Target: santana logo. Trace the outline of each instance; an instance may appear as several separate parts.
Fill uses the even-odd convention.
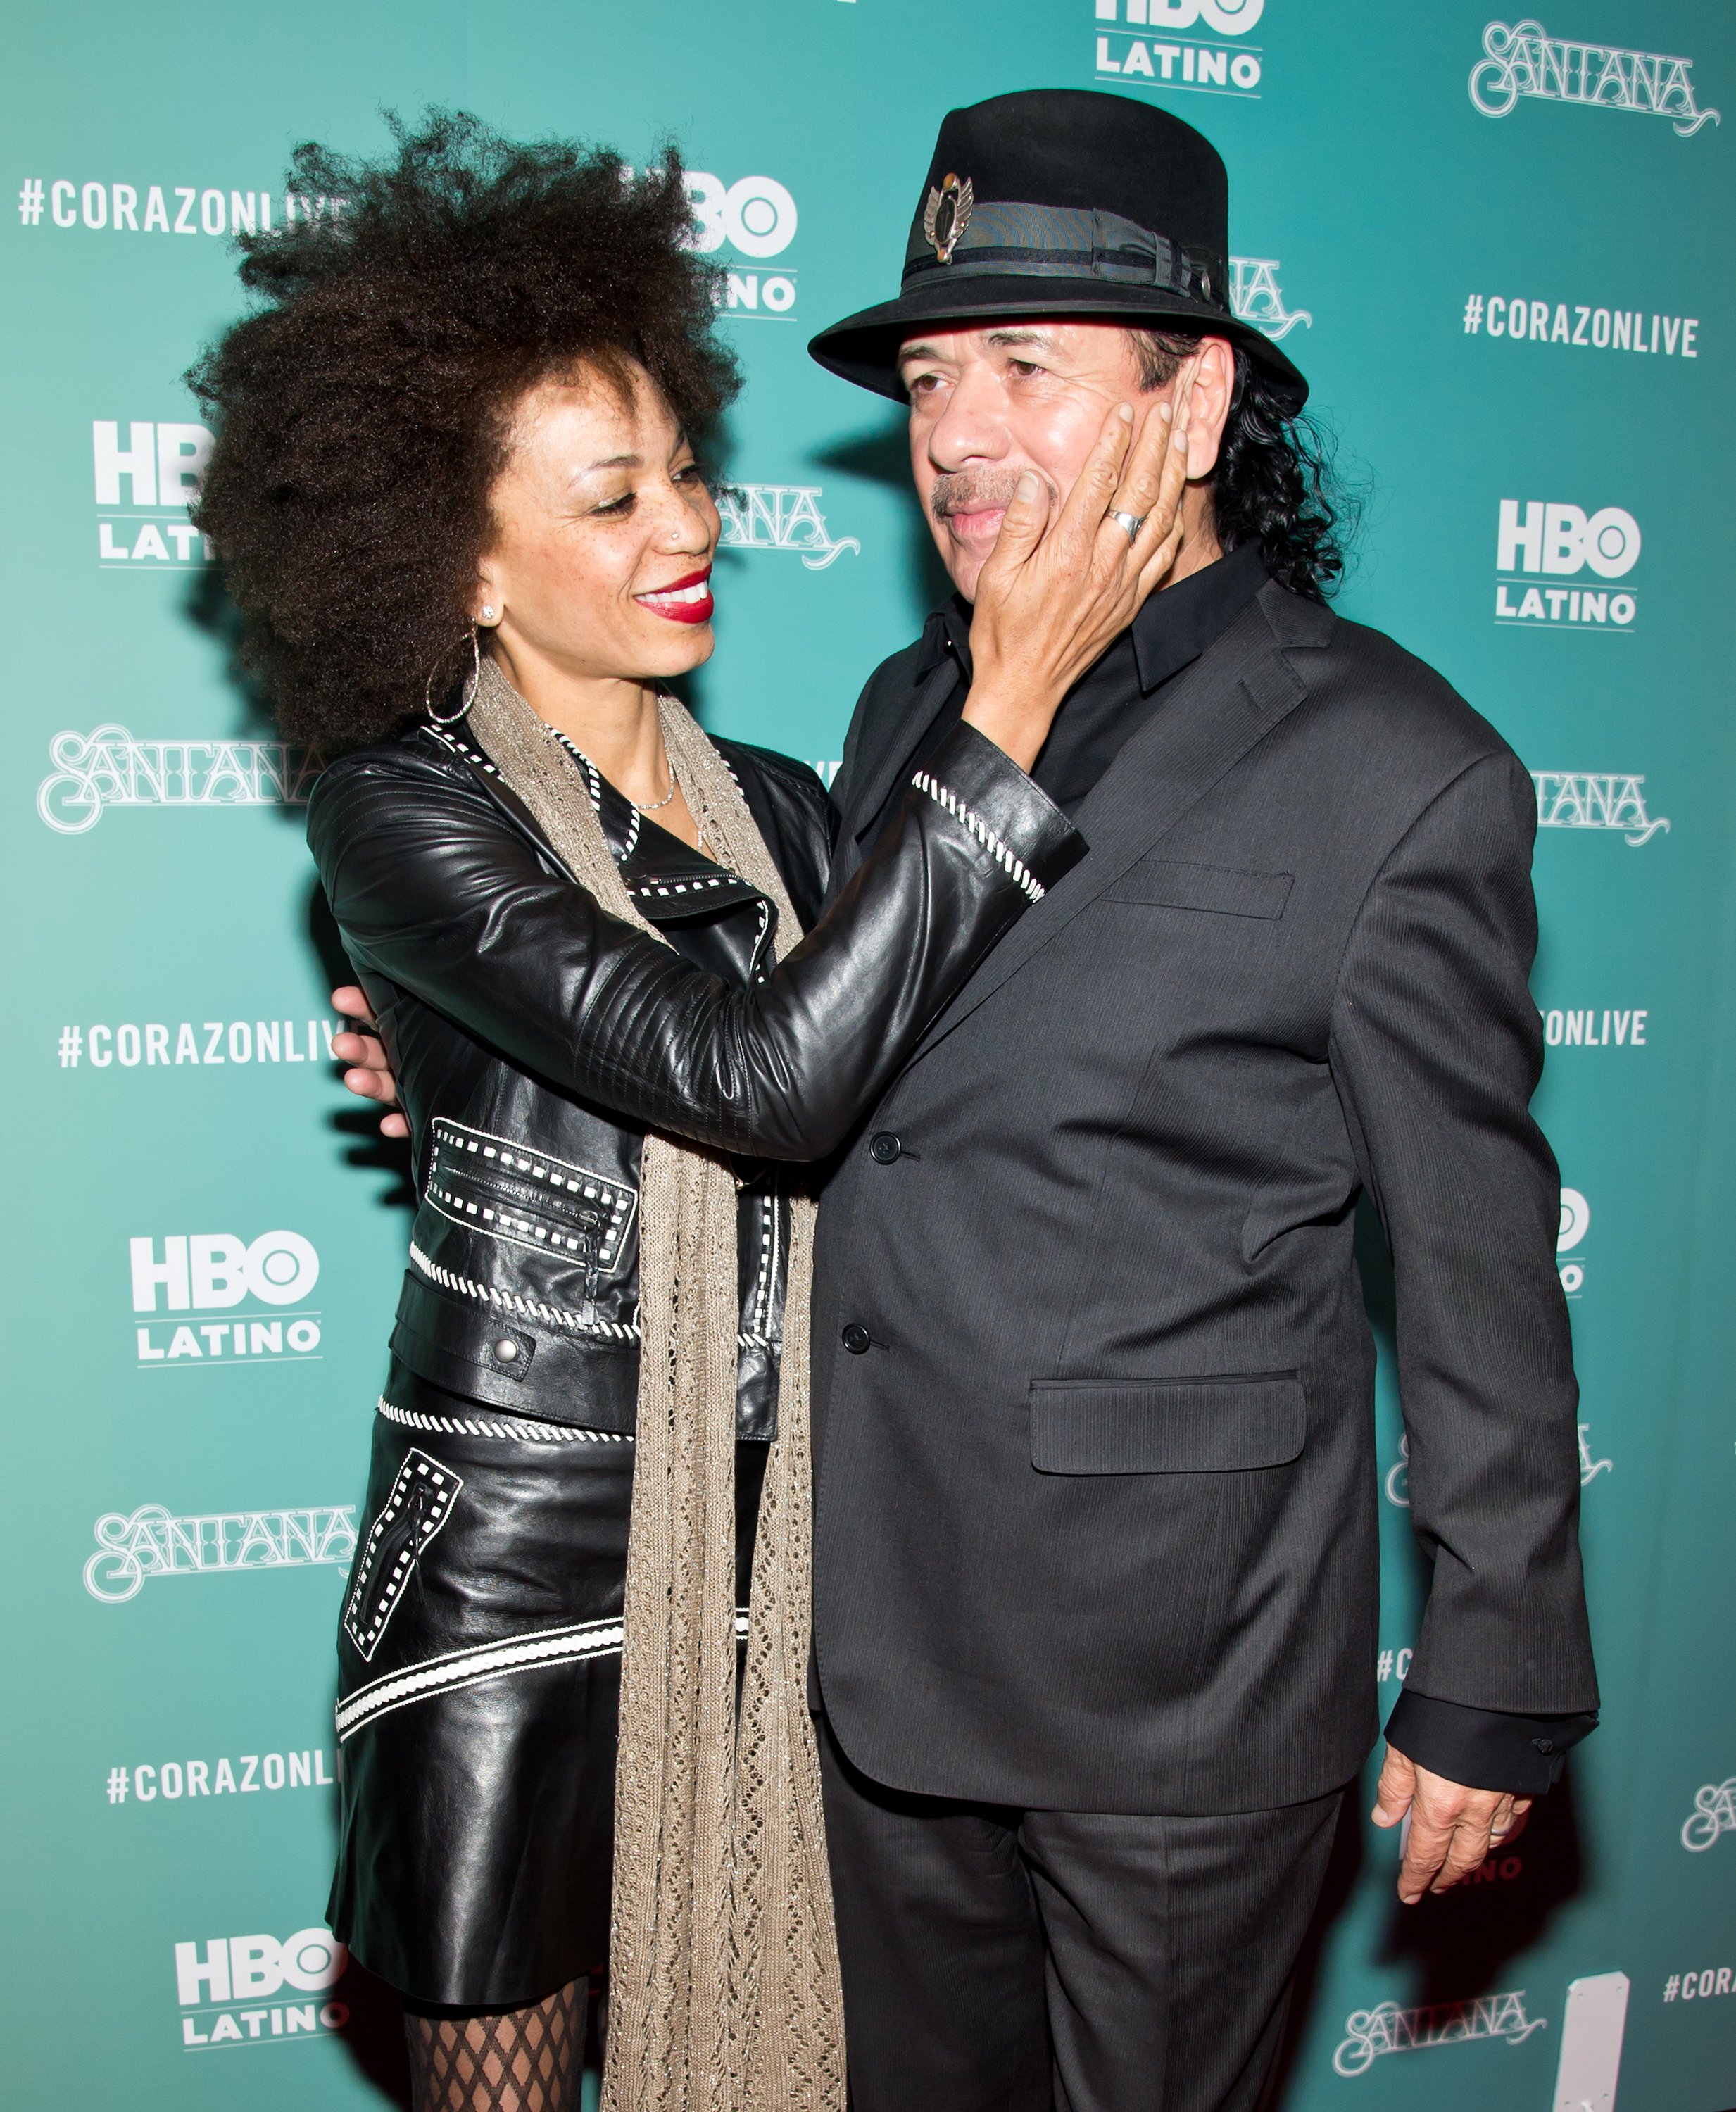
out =
[[[193,2049],[336,2031],[348,2021],[349,2010],[343,2002],[296,2002],[296,1994],[318,1996],[337,1983],[348,1967],[348,1950],[321,1927],[300,1930],[281,1941],[267,1934],[177,1942],[173,1948],[183,2046]],[[291,1996],[280,2007],[240,2007],[276,1995],[287,1987]]]
[[[1532,585],[1521,575],[1572,579],[1587,569],[1605,581],[1624,578],[1637,562],[1642,548],[1641,530],[1633,516],[1620,508],[1606,507],[1591,515],[1573,504],[1503,498],[1498,503],[1497,574],[1495,617],[1497,624],[1544,622],[1595,630],[1631,628],[1637,613],[1637,596],[1629,591]]]
[[[1533,770],[1531,773],[1537,791],[1539,828],[1601,830],[1622,832],[1629,847],[1642,847],[1659,831],[1668,831],[1671,826],[1668,818],[1649,817],[1643,790],[1644,775]]]
[[[1233,256],[1229,260],[1231,272],[1231,308],[1237,317],[1259,329],[1275,341],[1282,339],[1296,325],[1311,326],[1313,318],[1310,311],[1287,311],[1277,276],[1280,266],[1277,261]]]
[[[718,491],[717,499],[722,520],[721,547],[745,549],[791,551],[799,553],[804,569],[824,570],[844,553],[860,553],[859,539],[851,537],[833,539],[818,504],[822,495],[822,488],[739,484]]]
[[[303,752],[271,740],[136,740],[124,726],[110,722],[87,735],[66,730],[52,737],[48,748],[54,770],[39,786],[36,805],[42,821],[60,834],[81,833],[93,828],[109,807],[177,807],[222,808],[303,803],[321,767]]]
[[[1665,116],[1679,136],[1690,137],[1708,122],[1720,123],[1718,111],[1697,109],[1689,74],[1693,60],[1550,38],[1539,21],[1528,19],[1514,26],[1492,21],[1483,30],[1483,58],[1471,71],[1468,85],[1472,104],[1486,117],[1500,118],[1510,113],[1522,97]]]
[[[1100,24],[1121,22],[1164,33],[1150,39],[1116,29],[1096,36],[1096,77],[1247,97],[1256,95],[1263,77],[1261,50],[1242,44],[1232,48],[1210,40],[1216,37],[1245,38],[1261,20],[1266,0],[1094,0],[1094,17]]]
[[[1683,1826],[1681,1837],[1684,1849],[1698,1853],[1709,1849],[1723,1832],[1736,1830],[1736,1777],[1731,1777],[1719,1784],[1702,1786],[1696,1793],[1694,1809]]]
[[[1521,2044],[1536,2031],[1546,2028],[1547,2019],[1526,2017],[1523,1989],[1462,2001],[1404,2010],[1389,2000],[1372,2010],[1355,2012],[1346,2020],[1346,2036],[1333,2054],[1333,2068],[1342,2076],[1351,2078],[1365,2073],[1379,2055],[1479,2040],[1499,2039],[1510,2046]]]
[[[353,1504],[176,1517],[160,1504],[146,1504],[129,1515],[108,1513],[98,1519],[93,1528],[98,1548],[84,1565],[84,1582],[91,1595],[104,1604],[120,1604],[134,1597],[148,1578],[303,1566],[349,1567],[358,1541]]]
[[[201,424],[134,421],[129,424],[127,447],[121,448],[116,421],[93,421],[92,426],[95,500],[98,512],[98,558],[105,570],[142,562],[173,567],[198,567],[211,558],[212,545],[188,521],[185,509],[197,498],[214,441],[210,430]],[[130,511],[121,511],[121,480],[127,482]]]
[[[161,1261],[153,1239],[139,1236],[130,1240],[133,1312],[155,1314],[161,1290],[168,1313],[234,1309],[248,1298],[276,1309],[298,1305],[312,1293],[321,1268],[312,1244],[294,1231],[267,1231],[248,1244],[230,1234],[173,1236],[163,1239]],[[137,1359],[143,1365],[187,1359],[245,1359],[309,1357],[318,1347],[321,1335],[316,1315],[305,1308],[297,1314],[271,1319],[135,1327]]]

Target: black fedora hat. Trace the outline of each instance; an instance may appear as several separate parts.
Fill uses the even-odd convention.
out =
[[[1087,90],[1047,89],[1002,95],[946,115],[914,217],[899,297],[847,317],[810,341],[812,357],[844,379],[902,401],[898,345],[925,326],[1017,316],[1091,316],[1222,335],[1243,348],[1299,409],[1308,393],[1305,378],[1270,339],[1232,314],[1228,250],[1228,178],[1222,159],[1205,137],[1164,110],[1126,97]]]

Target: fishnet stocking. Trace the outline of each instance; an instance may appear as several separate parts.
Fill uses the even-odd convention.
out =
[[[405,2013],[413,2112],[578,2112],[582,2078],[586,1982],[572,1982],[535,2006],[505,2012],[456,2018],[434,2018]]]

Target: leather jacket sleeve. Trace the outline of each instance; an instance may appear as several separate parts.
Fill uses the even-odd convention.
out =
[[[628,1118],[744,1157],[803,1160],[825,1156],[880,1095],[928,1024],[1022,912],[1085,854],[1083,839],[1001,749],[963,725],[907,792],[899,822],[808,937],[763,981],[742,991],[695,969],[645,931],[609,916],[508,814],[473,772],[399,748],[362,751],[324,772],[311,799],[308,832],[327,896],[353,961],[409,990],[516,1065]]]

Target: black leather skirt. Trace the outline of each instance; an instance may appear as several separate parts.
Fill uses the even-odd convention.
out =
[[[606,1960],[622,1617],[634,1445],[630,1439],[528,1421],[435,1388],[394,1361],[376,1421],[365,1519],[340,1622],[338,1723],[341,1809],[339,1860],[327,1919],[365,1967],[417,2001],[474,2009],[517,2007],[537,2000]],[[747,1442],[737,1447],[738,1605],[745,1609],[765,1446]]]

